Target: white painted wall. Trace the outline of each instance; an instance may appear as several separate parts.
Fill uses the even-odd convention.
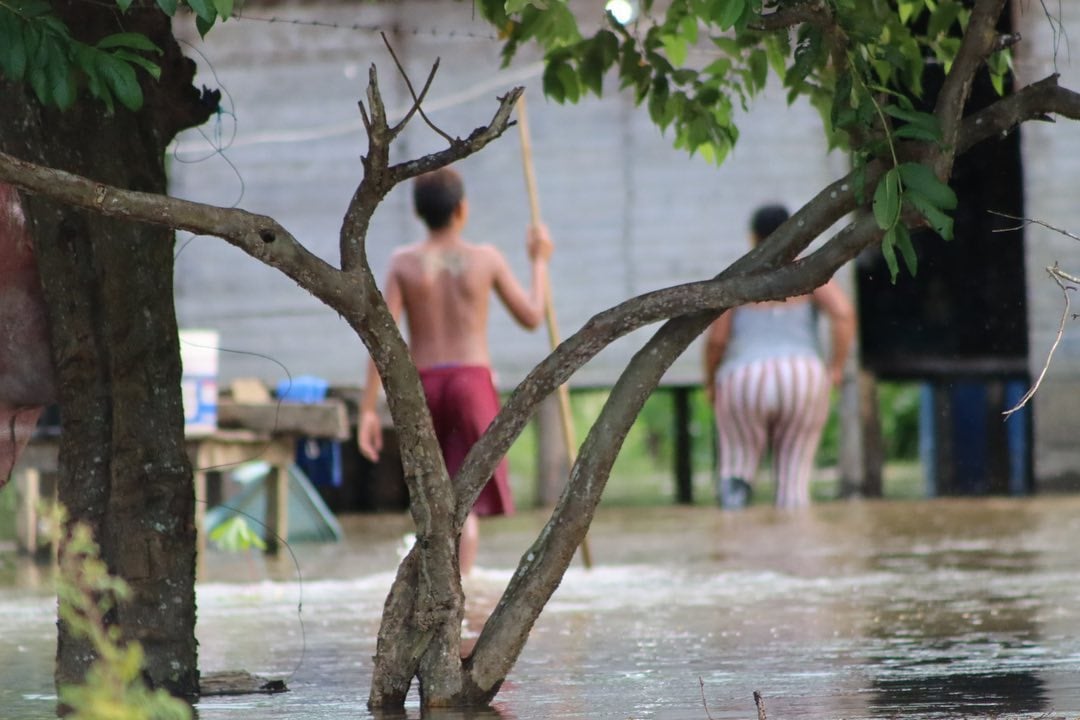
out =
[[[402,109],[407,96],[375,28],[399,27],[391,40],[418,85],[436,56],[442,64],[426,105],[431,119],[450,133],[462,136],[491,117],[499,94],[516,83],[526,85],[541,205],[557,247],[552,267],[555,304],[564,337],[578,328],[588,317],[636,293],[712,276],[745,250],[748,213],[761,202],[782,201],[796,208],[844,170],[845,158],[826,154],[817,113],[802,103],[789,108],[775,85],[741,121],[742,139],[720,169],[673,149],[640,108],[608,82],[609,95],[565,107],[544,100],[538,58],[530,48],[509,69],[500,69],[500,43],[466,3],[412,1],[348,6],[331,3],[278,6],[249,15],[351,25],[362,22],[368,31],[233,19],[214,29],[205,43],[192,33],[192,55],[201,65],[197,81],[228,91],[224,104],[235,116],[220,118],[221,133],[232,141],[216,156],[202,135],[215,136],[217,122],[183,136],[170,168],[173,194],[274,215],[313,251],[335,263],[339,223],[362,172],[359,157],[366,145],[356,104],[365,89],[368,65],[376,63],[388,107]],[[222,337],[221,380],[253,374],[272,383],[285,376],[278,362],[295,375],[314,373],[338,385],[359,385],[366,356],[361,344],[339,318],[274,271],[263,267],[216,238],[196,238],[184,245],[177,262],[177,304],[182,326],[216,328]],[[528,272],[523,243],[528,210],[516,130],[461,165],[471,203],[470,239],[502,246],[520,277]],[[515,384],[546,353],[545,333],[525,334],[501,310],[492,317],[491,344],[500,386]],[[407,188],[399,188],[378,211],[367,242],[373,267],[381,278],[392,248],[421,238],[422,228],[412,215]],[[577,385],[608,385],[647,335],[639,332],[602,353],[571,381]],[[400,159],[439,149],[443,140],[415,120],[396,151]],[[667,383],[700,382],[700,351],[695,345],[664,378]]]
[[[1080,232],[1080,207],[1075,180],[1080,163],[1080,123],[1064,119],[1054,123],[1029,122],[1022,127],[1026,215],[1075,234]],[[1080,477],[1080,413],[1077,400],[1080,395],[1080,335],[1074,321],[1069,323],[1034,403],[1034,458],[1036,479],[1045,480],[1068,476]],[[1063,307],[1062,293],[1044,270],[1055,262],[1072,274],[1080,274],[1080,243],[1044,227],[1032,225],[1026,229],[1030,364],[1033,377],[1039,375],[1058,330]],[[1058,71],[1062,86],[1080,89],[1080,66],[1070,54],[1066,38],[1055,35],[1054,29],[1038,4],[1014,2],[1023,41],[1017,51],[1016,71],[1023,82],[1033,82]],[[1057,15],[1066,29],[1080,27],[1080,5],[1074,2],[1051,3],[1048,8]]]

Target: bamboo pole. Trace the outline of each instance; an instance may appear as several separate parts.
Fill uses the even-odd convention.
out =
[[[523,92],[517,103],[517,115],[521,146],[523,166],[532,224],[539,225],[542,221],[534,169],[525,96]],[[569,467],[573,467],[576,460],[577,448],[576,437],[570,403],[568,386],[564,383],[558,387],[557,394],[559,402],[560,420]],[[545,303],[545,315],[550,347],[553,351],[561,341],[554,308],[549,273],[546,277],[546,284],[544,289]],[[587,535],[580,544],[583,563],[588,570],[592,568],[592,557]]]

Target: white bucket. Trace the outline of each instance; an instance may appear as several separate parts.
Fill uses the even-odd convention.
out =
[[[185,434],[191,436],[212,434],[217,430],[218,374],[218,356],[219,334],[214,330],[180,330],[179,334],[182,369],[182,393],[185,421]]]

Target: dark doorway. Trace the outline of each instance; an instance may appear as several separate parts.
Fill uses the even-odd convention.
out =
[[[1019,130],[1004,137],[980,144],[958,160],[950,183],[960,199],[955,215],[955,239],[948,243],[928,230],[912,234],[920,265],[914,279],[903,271],[893,286],[879,248],[868,250],[857,259],[857,285],[862,363],[881,379],[923,380],[934,399],[932,412],[924,412],[924,438],[933,445],[929,459],[932,489],[941,494],[1027,491],[1030,486],[1030,413],[1022,412],[1005,421],[1001,414],[1007,401],[1028,384],[1028,339],[1023,231],[1012,217],[1023,217],[1022,169]],[[983,108],[998,98],[984,70],[977,78],[967,112]],[[942,81],[941,69],[931,68],[925,81],[928,109]]]

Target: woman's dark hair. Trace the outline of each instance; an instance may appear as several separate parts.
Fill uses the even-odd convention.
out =
[[[765,239],[771,234],[791,216],[784,205],[776,204],[760,206],[751,217],[750,228],[757,241],[761,241]]]
[[[413,194],[415,211],[430,230],[438,230],[447,227],[454,213],[464,198],[464,186],[459,174],[449,168],[442,168],[419,176],[414,180]]]

